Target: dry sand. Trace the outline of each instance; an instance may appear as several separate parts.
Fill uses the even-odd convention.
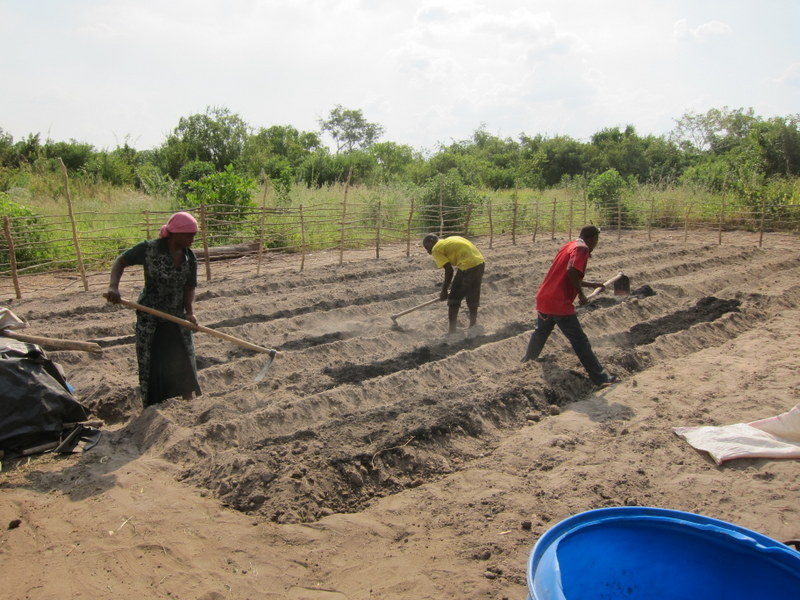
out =
[[[676,437],[671,427],[745,422],[782,413],[800,401],[800,258],[796,236],[769,236],[760,250],[756,236],[729,233],[721,246],[711,233],[702,241],[664,234],[655,242],[643,236],[604,235],[589,265],[588,278],[601,281],[624,269],[636,289],[648,285],[655,295],[615,299],[607,292],[583,312],[581,319],[601,361],[623,381],[595,391],[560,332],[550,338],[543,363],[519,364],[534,321],[533,294],[558,247],[566,240],[477,240],[488,261],[480,319],[485,332],[474,339],[446,339],[446,308],[439,303],[398,318],[398,331],[389,316],[436,295],[442,274],[422,248],[382,250],[380,261],[368,252],[348,252],[340,267],[337,252],[313,254],[299,273],[297,257],[271,258],[256,277],[254,258],[212,264],[213,280],[199,284],[196,308],[200,324],[281,351],[263,383],[253,383],[265,357],[206,334],[195,336],[203,395],[190,402],[172,400],[143,412],[138,399],[132,310],[106,305],[100,296],[107,275],[92,276],[94,290],[23,282],[24,299],[2,303],[30,323],[29,334],[101,343],[103,354],[48,350],[48,356],[62,365],[78,399],[103,421],[101,442],[86,453],[5,461],[0,476],[0,562],[3,567],[3,599],[116,598],[356,600],[525,599],[526,565],[532,546],[544,531],[569,515],[604,506],[641,505],[691,511],[732,522],[780,540],[800,538],[800,471],[797,460],[743,459],[720,466]],[[142,278],[130,268],[123,279],[122,294],[135,300]]]

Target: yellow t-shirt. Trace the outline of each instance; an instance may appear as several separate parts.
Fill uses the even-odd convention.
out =
[[[484,258],[478,249],[468,240],[459,236],[452,236],[440,239],[433,247],[431,254],[435,261],[438,268],[442,268],[445,264],[449,263],[456,268],[462,271],[476,266],[485,262]]]

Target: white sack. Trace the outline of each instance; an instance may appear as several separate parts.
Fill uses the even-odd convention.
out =
[[[800,458],[800,403],[790,410],[779,415],[748,423],[741,423],[725,426],[676,427],[673,431],[696,449],[708,452],[717,463],[738,458]]]
[[[14,329],[27,327],[27,324],[20,319],[10,310],[4,307],[0,307],[0,330],[5,329]]]

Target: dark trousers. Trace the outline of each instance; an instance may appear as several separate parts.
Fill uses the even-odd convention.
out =
[[[457,326],[457,319],[462,300],[465,300],[469,311],[469,327],[476,325],[478,308],[480,303],[481,288],[485,267],[485,262],[474,267],[464,270],[458,270],[453,279],[448,296],[448,316],[450,333],[455,333]]]
[[[196,368],[187,352],[179,326],[170,322],[162,322],[157,325],[152,345],[150,369],[147,398],[143,398],[144,406],[160,403],[169,398],[176,397],[185,397],[193,392],[200,396],[201,390],[198,382]]]
[[[480,303],[481,287],[483,277],[485,269],[485,262],[466,270],[458,270],[454,277],[448,297],[448,306],[460,306],[464,298],[468,307],[477,309]]]
[[[556,325],[568,339],[583,366],[589,375],[592,382],[598,385],[606,382],[607,376],[594,353],[588,338],[584,332],[576,315],[559,316],[537,313],[537,320],[536,327],[530,339],[525,356],[526,360],[534,360],[538,358],[548,338]]]

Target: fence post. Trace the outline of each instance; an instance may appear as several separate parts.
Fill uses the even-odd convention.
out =
[[[488,209],[489,227],[490,235],[489,248],[491,249],[493,246],[493,218],[492,203],[490,199],[488,202]]]
[[[347,203],[347,198],[352,172],[352,166],[349,171],[345,185],[344,194],[342,205],[341,229],[340,236],[339,261],[339,266],[343,265],[343,257],[345,238],[346,215]]]
[[[652,241],[652,237],[651,233],[652,229],[652,224],[654,217],[654,211],[655,195],[651,190],[650,203],[650,213],[648,223],[648,241]]]
[[[512,245],[516,246],[516,233],[517,223],[518,207],[517,192],[515,187],[512,211]]]
[[[210,262],[208,239],[206,212],[206,206],[204,203],[200,208],[202,238],[202,242],[205,256],[204,260],[206,273],[206,282],[211,280]]]
[[[145,239],[151,239],[151,231],[150,214],[150,210],[144,210],[145,224]]]
[[[266,213],[267,192],[269,184],[263,169],[262,168],[261,176],[263,180],[265,177],[264,192],[262,199],[262,205],[259,220],[258,254],[256,275],[260,274],[264,244]]]
[[[765,223],[766,205],[766,194],[762,200],[762,204],[760,224],[759,247],[762,248]]]
[[[551,239],[554,240],[555,238],[555,234],[556,212],[557,200],[554,196],[553,200],[553,204],[551,220]]]
[[[622,204],[622,198],[618,199],[617,212],[617,228],[618,238],[617,236],[618,242],[621,238],[621,220]]]
[[[88,291],[88,284],[82,257],[77,231],[77,227],[72,205],[67,170],[63,161],[60,156],[58,159],[63,175],[69,216],[71,224],[73,238],[73,242],[75,247],[79,271],[83,282],[84,291]]]
[[[443,236],[444,229],[443,200],[443,177],[440,173],[439,180],[439,237]]]
[[[588,215],[588,193],[587,195],[588,182],[584,176],[581,183],[582,187],[583,203],[583,211],[584,215],[583,221],[583,225],[588,224],[589,220]]]
[[[684,224],[684,243],[686,243],[688,239],[688,234],[689,216],[692,208],[691,203],[687,208],[685,213]]]
[[[4,216],[4,232],[8,248],[11,273],[17,299],[21,299],[21,292],[18,279],[17,266],[15,252],[15,247],[10,227],[10,220],[8,216]]]
[[[408,219],[407,223],[406,240],[406,244],[407,246],[406,251],[406,255],[408,259],[410,256],[411,231],[411,227],[414,210],[414,199],[412,196],[410,207]]]
[[[381,214],[381,200],[378,200],[377,211],[376,237],[376,259],[380,259],[380,236]]]
[[[304,212],[303,206],[304,205],[300,204],[299,209],[300,224],[301,242],[301,260],[300,271],[303,272],[306,253],[306,240],[305,235]]]
[[[572,233],[573,231],[574,207],[574,198],[572,194],[570,194],[569,205],[568,228],[568,239],[571,240],[573,239]]]
[[[538,231],[540,212],[540,200],[538,197],[535,202],[535,215],[534,228],[532,238],[532,243],[536,243],[536,236]]]
[[[724,220],[725,204],[726,197],[727,193],[728,181],[728,175],[726,175],[723,184],[722,189],[722,193],[720,209],[719,217],[718,232],[718,245],[722,245],[722,232]]]

